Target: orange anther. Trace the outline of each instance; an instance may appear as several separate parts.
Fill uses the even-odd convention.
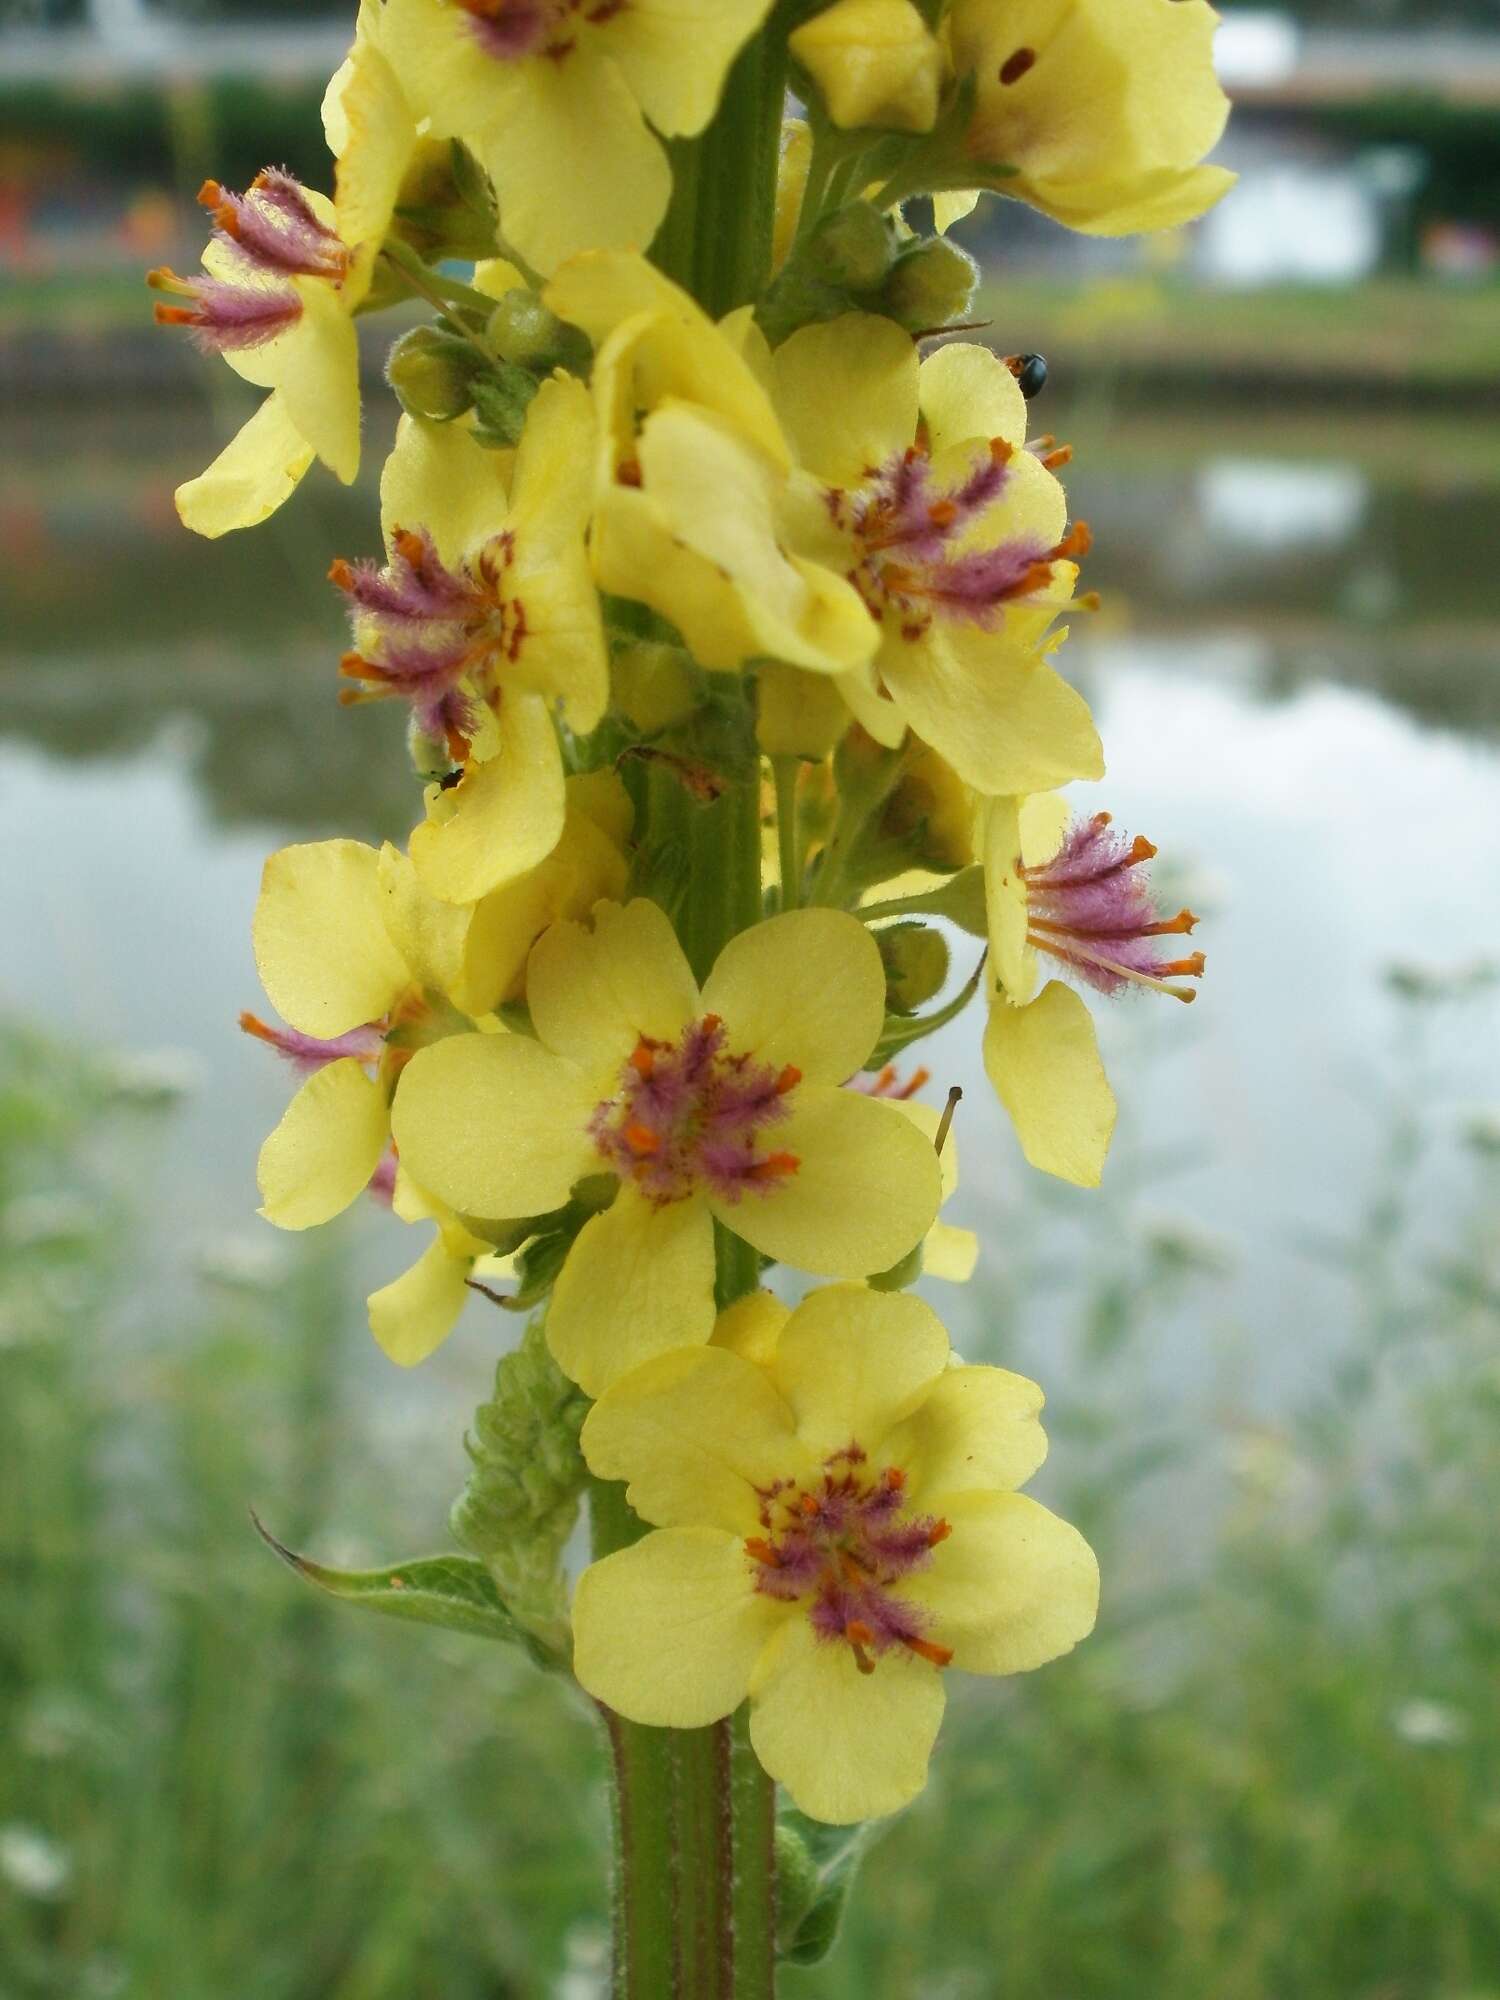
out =
[[[887,1485],[898,1490],[904,1487],[907,1475],[902,1467],[891,1467],[886,1470],[885,1479]]]
[[[754,1163],[749,1169],[749,1178],[758,1181],[772,1180],[786,1174],[794,1173],[800,1168],[800,1158],[789,1153],[776,1153]]]
[[[707,1034],[715,1034],[722,1025],[722,1018],[716,1014],[705,1014],[702,1020],[702,1027]]]
[[[854,1619],[845,1625],[845,1636],[853,1643],[865,1646],[873,1644],[874,1636],[872,1628],[865,1622]]]
[[[1134,839],[1123,864],[1127,866],[1134,865],[1154,858],[1158,852],[1157,847],[1145,837],[1138,835]]]
[[[238,1025],[243,1032],[276,1045],[280,1042],[277,1034],[262,1020],[251,1011],[242,1011],[238,1018]]]
[[[909,1081],[893,1094],[898,1101],[910,1099],[931,1080],[931,1071],[924,1066],[919,1066]]]
[[[786,1095],[802,1081],[802,1071],[794,1065],[788,1064],[783,1067],[776,1080],[775,1088],[778,1095]]]
[[[958,511],[956,503],[951,499],[944,499],[930,505],[928,509],[928,519],[932,526],[939,529],[944,529],[952,525],[957,516]]]
[[[998,466],[1006,465],[1014,454],[1014,446],[1004,438],[996,436],[990,439],[988,445],[989,453],[993,463]]]
[[[1081,520],[1072,524],[1064,538],[1056,545],[1052,552],[1053,559],[1066,559],[1086,556],[1093,547],[1092,530],[1086,521]]]
[[[747,1553],[756,1561],[767,1566],[779,1566],[779,1556],[773,1544],[762,1538],[754,1537],[746,1540],[744,1545]]]
[[[1074,455],[1072,445],[1064,444],[1044,454],[1041,459],[1042,465],[1050,471],[1056,471],[1070,463]]]
[[[906,1638],[904,1642],[910,1650],[940,1669],[949,1665],[953,1657],[953,1650],[920,1638]]]
[[[638,1042],[629,1059],[630,1065],[642,1079],[649,1079],[654,1073],[655,1054],[652,1047],[643,1037]]]
[[[639,1158],[648,1159],[657,1154],[661,1145],[661,1138],[659,1134],[638,1123],[633,1123],[625,1127],[623,1135],[632,1152]]]
[[[414,531],[398,527],[392,533],[392,543],[394,550],[410,564],[414,566],[419,565],[425,555],[425,545],[422,536]]]
[[[809,1516],[818,1512],[819,1504],[816,1498],[812,1494],[804,1493],[799,1496],[797,1504],[802,1513]]]
[[[1154,969],[1158,974],[1196,977],[1202,975],[1206,962],[1205,954],[1201,951],[1181,960],[1163,962]]]
[[[619,484],[634,488],[640,488],[643,483],[642,471],[638,461],[631,459],[625,459],[616,468],[616,478]]]
[[[346,559],[339,557],[333,560],[327,573],[327,580],[343,591],[348,591],[353,585],[353,568]]]
[[[193,309],[165,305],[158,302],[153,308],[153,316],[155,323],[162,325],[182,325],[197,324],[200,315]]]
[[[944,1519],[939,1519],[933,1525],[928,1534],[928,1542],[930,1547],[935,1547],[950,1536],[952,1531],[950,1523]]]

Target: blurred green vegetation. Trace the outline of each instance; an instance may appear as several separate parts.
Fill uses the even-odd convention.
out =
[[[1493,2000],[1500,1992],[1500,1577],[1492,1547],[1500,1494],[1500,1119],[1451,1128],[1423,1038],[1480,990],[1407,971],[1391,983],[1401,1060],[1365,1094],[1379,1142],[1344,1238],[1302,1246],[1346,1276],[1348,1331],[1306,1330],[1319,1361],[1300,1415],[1276,1428],[1228,1416],[1210,1429],[1152,1378],[1151,1333],[1166,1304],[1200,1298],[1208,1326],[1223,1250],[1178,1227],[1128,1232],[1107,1203],[1093,1228],[1072,1332],[1073,1387],[1053,1402],[1054,1497],[1099,1546],[1109,1587],[1099,1634],[1065,1663],[1000,1688],[959,1682],[932,1788],[876,1841],[835,1956],[784,1987],[828,2000]],[[602,1953],[604,1824],[599,1747],[583,1707],[500,1648],[360,1618],[299,1591],[248,1531],[250,1501],[285,1538],[328,1555],[407,1556],[459,1477],[458,1439],[383,1444],[350,1393],[359,1374],[339,1249],[304,1248],[271,1277],[228,1261],[182,1306],[138,1255],[155,1121],[170,1114],[150,1076],[7,1027],[0,1035],[0,1982],[7,2000],[418,2000],[594,1993]],[[1441,1244],[1414,1236],[1414,1193],[1428,1172],[1461,1190]],[[1014,1264],[995,1320],[1014,1325],[1037,1280]]]

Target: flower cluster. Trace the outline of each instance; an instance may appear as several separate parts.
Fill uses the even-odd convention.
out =
[[[386,375],[403,408],[380,480],[382,549],[337,559],[330,579],[350,621],[339,699],[403,703],[421,797],[406,850],[329,839],[272,855],[253,922],[257,966],[280,1024],[243,1016],[299,1081],[259,1160],[264,1215],[289,1230],[323,1224],[364,1192],[432,1234],[417,1263],[370,1299],[371,1329],[394,1362],[416,1364],[443,1341],[480,1276],[544,1314],[553,1359],[592,1403],[580,1449],[653,1531],[586,1570],[573,1605],[574,1669],[585,1690],[631,1720],[691,1729],[750,1703],[755,1751],[808,1814],[842,1822],[895,1810],[921,1787],[950,1669],[1009,1674],[1057,1657],[1091,1628],[1098,1578],[1077,1532],[1016,1491],[1043,1459],[1039,1390],[1000,1368],[959,1365],[914,1279],[968,1276],[977,1246],[938,1215],[957,1182],[954,1136],[895,1058],[984,992],[983,1065],[1031,1165],[1084,1187],[1099,1182],[1115,1117],[1087,998],[1138,989],[1190,1000],[1204,959],[1176,942],[1196,920],[1158,908],[1146,869],[1155,849],[1061,792],[1105,773],[1093,718],[1057,663],[1091,540],[1058,479],[1071,453],[1029,422],[1043,368],[974,339],[932,339],[966,319],[975,270],[941,232],[991,189],[1073,228],[1107,234],[1180,224],[1217,200],[1229,177],[1204,161],[1224,122],[1207,0],[863,0],[772,9],[766,0],[362,0],[354,44],[324,103],[333,198],[269,168],[242,192],[205,184],[212,234],[197,277],[154,271],[158,315],[268,394],[215,462],[177,494],[186,525],[210,536],[263,521],[317,459],[348,483],[361,462],[360,322],[393,303],[433,309],[391,348]],[[774,1271],[828,1280],[791,1312],[761,1282]],[[806,108],[775,145],[788,81]],[[954,948],[973,961],[946,999]]]

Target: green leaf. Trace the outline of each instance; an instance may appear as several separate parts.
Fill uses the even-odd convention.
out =
[[[397,1618],[432,1625],[522,1647],[541,1665],[556,1666],[559,1659],[518,1624],[507,1608],[486,1565],[479,1559],[455,1554],[421,1558],[375,1570],[344,1570],[321,1564],[290,1549],[271,1534],[252,1509],[251,1519],[262,1540],[294,1571],[327,1595]]]
[[[778,1861],[783,1881],[793,1887],[793,1895],[782,1897],[777,1949],[779,1957],[797,1965],[815,1965],[827,1957],[835,1945],[849,1894],[878,1822],[836,1827],[822,1824],[789,1807],[779,1813],[776,1834]]]

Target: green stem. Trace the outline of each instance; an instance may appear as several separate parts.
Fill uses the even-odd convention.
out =
[[[798,908],[801,900],[802,860],[798,821],[798,797],[799,760],[792,756],[778,756],[771,759],[774,783],[780,883],[780,908],[784,912]]]

